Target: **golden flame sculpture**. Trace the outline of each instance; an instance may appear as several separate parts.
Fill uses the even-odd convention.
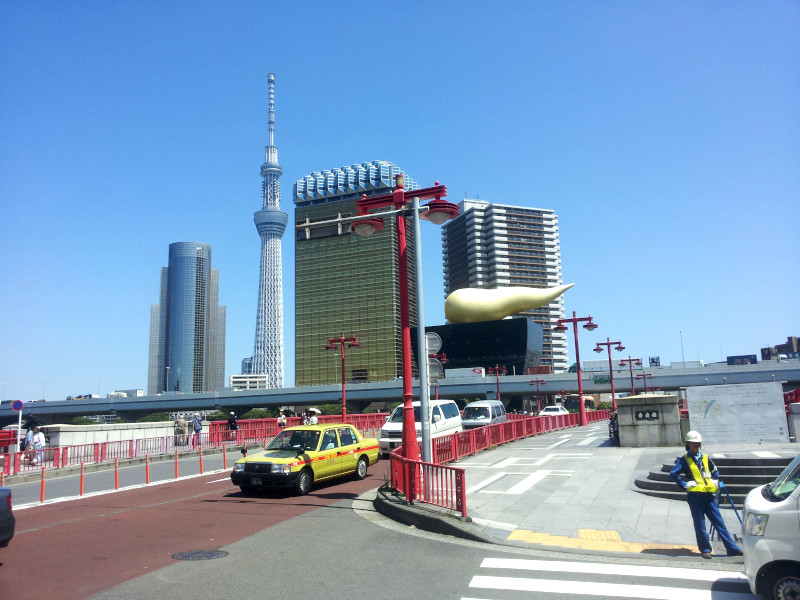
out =
[[[445,303],[445,315],[450,323],[466,323],[495,320],[499,320],[517,313],[537,308],[548,304],[560,296],[575,284],[568,284],[551,288],[511,287],[490,289],[480,288],[463,288],[455,291],[448,296]]]

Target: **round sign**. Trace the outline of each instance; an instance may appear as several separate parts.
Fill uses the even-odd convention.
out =
[[[442,339],[437,333],[433,332],[426,332],[426,340],[427,350],[428,354],[437,354],[442,347]]]
[[[20,400],[16,400],[12,403],[12,407],[14,411],[21,411],[23,407],[23,402]]]

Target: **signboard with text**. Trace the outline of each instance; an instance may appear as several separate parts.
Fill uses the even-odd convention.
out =
[[[778,382],[700,386],[685,388],[691,428],[701,433],[704,443],[717,444],[746,443],[780,443],[789,441],[787,423],[783,400],[782,385]]]

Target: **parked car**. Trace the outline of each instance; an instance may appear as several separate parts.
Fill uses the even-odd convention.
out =
[[[459,432],[463,430],[461,414],[454,400],[430,400],[429,405],[430,417],[430,430],[432,439]],[[402,445],[403,415],[403,406],[401,405],[395,408],[381,429],[379,443],[381,456],[388,457],[392,450]],[[421,433],[420,402],[416,401],[412,403],[417,439],[421,444]]]
[[[560,405],[554,405],[546,407],[540,411],[539,416],[546,416],[563,415],[570,414],[567,409]]]
[[[800,455],[797,456],[772,483],[759,487],[749,492],[744,503],[743,542],[744,568],[752,593],[761,595],[767,600],[786,600],[800,597]]]
[[[470,403],[466,405],[462,414],[462,419],[464,430],[505,422],[507,421],[506,411],[501,401],[495,400],[483,400]]]
[[[378,441],[373,438],[364,438],[354,426],[340,423],[311,425],[286,428],[274,439],[264,451],[260,451],[236,461],[230,479],[246,494],[262,488],[281,488],[294,487],[300,495],[308,494],[315,482],[353,475],[358,479],[363,479],[367,474],[368,467],[378,461]]]
[[[6,547],[14,536],[15,530],[15,519],[12,508],[12,493],[10,489],[5,487],[0,487],[0,548]]]

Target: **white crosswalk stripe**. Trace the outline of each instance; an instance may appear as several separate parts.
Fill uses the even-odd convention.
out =
[[[492,590],[501,594],[505,591],[523,592],[517,598],[538,598],[542,594],[662,600],[754,600],[755,596],[749,593],[746,578],[738,572],[672,567],[659,567],[604,563],[591,563],[500,558],[485,558],[480,567],[487,570],[472,577],[469,587],[480,591],[481,597],[462,597],[462,600],[491,600]],[[675,585],[658,585],[656,580],[672,581]],[[574,576],[570,579],[564,579],[563,575]],[[544,578],[537,578],[535,574],[542,574]],[[720,585],[724,585],[726,590],[720,589]]]

